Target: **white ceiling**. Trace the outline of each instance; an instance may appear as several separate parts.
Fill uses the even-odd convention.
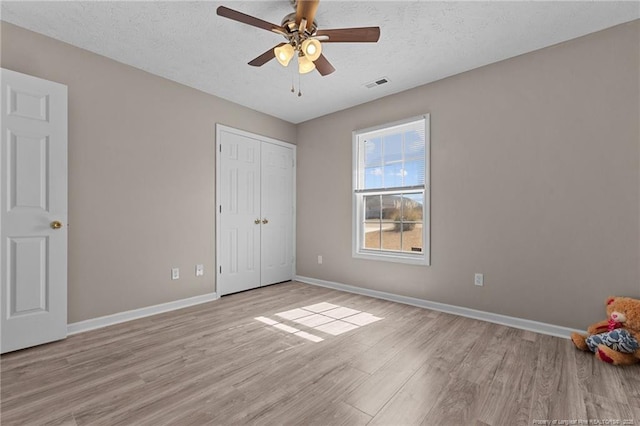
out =
[[[216,7],[223,5],[277,24],[293,9],[288,0],[270,1],[227,1],[116,2],[112,1],[34,2],[1,1],[1,19],[248,107],[292,122],[297,123],[434,81],[452,75],[640,18],[640,3],[634,1],[576,2],[500,1],[447,2],[433,1],[321,1],[316,17],[320,29],[368,26],[381,26],[381,35],[379,43],[325,43],[323,52],[337,70],[325,78],[315,72],[301,76],[302,98],[291,92],[292,77],[298,90],[298,78],[291,65],[286,70],[275,59],[260,68],[250,67],[247,62],[283,40],[282,36],[217,16]],[[371,89],[363,85],[384,76],[391,82]]]

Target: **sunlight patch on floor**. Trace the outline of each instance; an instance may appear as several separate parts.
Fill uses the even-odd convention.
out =
[[[359,326],[342,321],[337,320],[332,322],[315,327],[315,329],[335,336],[357,328],[359,328]]]
[[[344,307],[339,307],[334,309],[333,309],[323,312],[322,311],[322,315],[328,316],[335,319],[339,319],[347,317],[361,312],[359,311]]]
[[[253,318],[259,321],[269,325],[273,325],[278,324],[278,322],[270,319],[262,316],[260,317]]]
[[[289,311],[278,313],[275,315],[289,320],[294,320],[301,317],[308,316],[311,312],[307,311],[303,309],[294,309]]]
[[[330,303],[324,302],[312,305],[303,307],[305,310],[318,313],[321,312],[340,307],[338,306]]]
[[[325,302],[320,303],[277,313],[275,315],[281,318],[330,335],[335,336],[351,331],[383,319],[372,314],[345,307],[340,306]],[[287,332],[314,342],[319,342],[324,340],[323,338],[288,325],[279,322],[264,316],[254,318],[257,320],[280,330]]]
[[[305,317],[295,319],[294,322],[299,323],[312,328],[333,321],[332,318],[317,314],[313,314]]]

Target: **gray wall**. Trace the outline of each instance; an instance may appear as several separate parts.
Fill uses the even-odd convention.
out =
[[[297,270],[299,275],[581,329],[604,316],[603,299],[610,294],[640,297],[640,201],[639,60],[640,20],[481,68],[298,125],[298,167]],[[424,113],[431,113],[431,264],[425,267],[353,259],[351,255],[351,221],[352,131]],[[485,287],[473,286],[473,273],[485,273]],[[317,255],[323,255],[323,265],[317,265]]]
[[[1,26],[1,67],[68,85],[69,101],[69,314],[69,323],[213,292],[215,287],[215,227],[214,204],[215,176],[215,122],[221,123],[285,141],[295,143],[296,130],[294,125],[86,51],[3,22]],[[180,267],[182,277],[177,281],[170,281],[170,267]],[[196,278],[194,269],[197,262],[205,265],[205,276]]]
[[[69,323],[214,291],[214,127],[216,122],[298,144],[297,268],[299,275],[578,328],[603,317],[602,299],[610,293],[640,297],[640,79],[639,54],[640,25],[638,21],[475,70],[296,126],[3,22],[0,66],[69,85]],[[432,266],[424,267],[358,260],[351,258],[351,131],[420,114],[431,113],[432,171]],[[192,271],[196,263],[205,263],[206,277],[196,279]],[[473,272],[485,273],[485,287],[473,287]],[[181,280],[170,281],[170,267],[181,267]],[[323,265],[316,264],[319,253],[324,257]]]

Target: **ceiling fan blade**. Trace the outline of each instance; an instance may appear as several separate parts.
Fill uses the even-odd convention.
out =
[[[335,69],[322,53],[319,57],[314,63],[319,73],[323,76],[333,73]]]
[[[380,27],[363,27],[361,28],[328,29],[322,30],[318,30],[314,36],[328,36],[328,40],[323,40],[323,43],[338,42],[378,42],[380,35]]]
[[[300,25],[302,19],[306,19],[309,26],[313,23],[316,12],[319,4],[319,0],[297,0],[296,17],[296,24]]]
[[[280,43],[257,57],[248,63],[249,65],[259,67],[265,64],[276,57],[275,56],[274,49],[278,47],[282,46],[286,43]]]
[[[281,34],[286,31],[280,26],[243,13],[220,5],[217,9],[217,15],[240,22],[245,24],[264,29],[268,31],[272,31]]]

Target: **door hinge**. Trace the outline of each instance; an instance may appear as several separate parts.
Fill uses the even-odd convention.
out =
[[[222,207],[220,204],[219,209],[219,213],[222,213]]]
[[[222,272],[222,268],[220,265],[219,270],[220,275]]]
[[[220,143],[219,148],[219,152],[222,152],[222,146]]]

